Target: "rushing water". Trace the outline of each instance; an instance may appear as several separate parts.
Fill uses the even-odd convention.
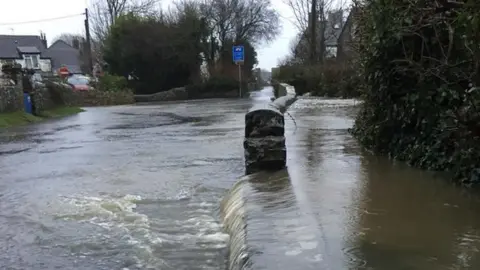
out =
[[[244,232],[233,241],[238,247],[247,246],[249,267],[256,269],[432,269],[480,269],[479,249],[480,245],[480,202],[477,196],[433,177],[431,173],[423,172],[365,153],[346,130],[351,127],[356,109],[353,101],[304,98],[297,101],[290,110],[295,122],[286,116],[287,128],[288,169],[272,174],[258,174],[243,178],[243,128],[244,114],[255,102],[267,102],[271,91],[267,89],[244,100],[211,100],[89,109],[78,116],[0,132],[0,269],[186,269],[225,269],[229,240],[220,223],[221,218],[237,222],[231,229]],[[230,194],[231,201],[219,205],[225,194]],[[227,193],[241,177],[235,190]]]

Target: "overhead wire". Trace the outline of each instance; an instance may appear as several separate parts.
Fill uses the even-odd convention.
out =
[[[81,13],[77,14],[74,14],[65,16],[43,19],[27,21],[14,22],[4,23],[0,22],[0,26],[9,26],[26,24],[37,23],[43,22],[52,21],[70,18],[80,16],[85,15],[85,13]]]

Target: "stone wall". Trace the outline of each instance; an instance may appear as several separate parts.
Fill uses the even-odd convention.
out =
[[[281,83],[277,81],[272,81],[272,85],[274,89],[274,94],[276,98],[277,98],[288,95],[295,95],[295,91],[294,87],[285,83]]]
[[[72,91],[68,85],[62,83],[50,82],[47,85],[50,99],[57,105],[76,106],[82,107],[87,106],[105,106],[118,105],[131,104],[135,102],[133,92],[129,91],[100,91],[96,90],[84,91]]]
[[[73,92],[70,86],[57,82],[48,81],[44,85],[35,89],[31,95],[32,103],[34,107],[34,113],[38,114],[42,111],[48,110],[58,106],[76,106],[80,107],[87,106],[104,106],[130,104],[135,103],[133,92],[129,91],[108,92],[100,91],[93,91]],[[24,111],[23,94],[21,84],[15,86],[0,84],[0,113],[19,111]]]
[[[214,92],[208,93],[210,92],[203,93],[195,97],[195,98],[200,99],[219,98],[238,98],[239,96],[239,91],[237,90],[233,90],[224,92],[220,93],[216,93]],[[243,91],[242,93],[242,97],[247,97],[249,96],[249,92],[247,91]]]
[[[193,99],[223,98],[237,98],[239,94],[238,90],[234,90],[220,93],[216,92],[207,92],[199,94],[192,95],[187,91],[186,87],[180,87],[169,90],[148,95],[135,95],[135,102],[154,102],[173,101]],[[244,97],[247,93],[246,91]]]
[[[180,87],[178,88],[174,88],[170,90],[165,91],[152,94],[148,95],[135,95],[135,101],[138,102],[154,102],[167,101],[184,100],[188,99],[188,93],[185,87]]]
[[[54,108],[56,104],[55,103],[52,99],[52,97],[49,90],[45,87],[41,87],[41,88],[36,89],[36,91],[31,94],[32,103],[34,107],[34,114],[38,114],[42,111],[48,110]]]
[[[24,109],[23,100],[23,92],[19,87],[15,86],[0,85],[0,113],[7,112],[11,112],[15,111],[22,110]]]
[[[117,92],[90,91],[86,91],[82,92],[74,92],[71,100],[69,105],[82,107],[85,106],[106,106],[119,105],[132,104],[135,102],[133,93],[125,91]]]

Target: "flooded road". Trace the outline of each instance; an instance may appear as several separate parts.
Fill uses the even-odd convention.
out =
[[[380,157],[376,157],[362,150],[346,130],[352,126],[355,113],[354,101],[310,99],[300,99],[289,109],[298,126],[286,117],[287,127],[288,170],[271,175],[258,175],[250,177],[249,195],[246,200],[249,204],[248,238],[254,254],[251,260],[252,269],[352,269],[401,270],[480,269],[480,200],[477,196],[455,187],[429,173],[416,170]]]
[[[30,126],[0,131],[0,269],[186,269],[225,269],[227,235],[223,233],[218,220],[219,201],[244,173],[243,153],[244,113],[257,102],[266,102],[270,98],[264,93],[255,93],[252,99],[210,100],[90,109],[76,116]],[[256,269],[394,269],[480,269],[480,202],[478,198],[433,176],[364,152],[346,131],[352,125],[355,112],[352,101],[305,98],[297,101],[289,110],[297,125],[286,116],[287,127],[288,171],[251,176],[248,197],[248,242],[251,247],[251,268]]]
[[[242,140],[244,114],[252,105],[252,100],[210,100],[152,105],[91,108],[76,116],[31,126],[1,132],[0,176],[0,269],[193,269],[224,269],[227,235],[223,234],[217,218],[218,203],[225,191],[244,173]]]

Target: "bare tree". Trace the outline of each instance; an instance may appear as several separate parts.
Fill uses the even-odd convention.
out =
[[[225,65],[229,61],[226,57],[229,53],[231,43],[242,42],[247,42],[255,46],[265,42],[271,42],[277,37],[280,31],[279,15],[276,10],[272,7],[270,0],[202,0],[200,7],[201,15],[203,19],[204,27],[208,32],[204,38],[205,50],[204,57],[207,63],[210,73],[217,68],[216,64],[225,61]]]
[[[130,12],[138,14],[149,15],[154,12],[159,0],[94,0],[90,8],[91,12],[92,28],[93,37],[97,40],[103,41],[107,34],[110,26],[114,24],[116,19],[121,15]]]
[[[279,15],[275,9],[271,6],[270,0],[205,0],[202,6],[202,13],[211,30],[213,35],[218,39],[221,45],[228,41],[248,40],[254,44],[258,44],[262,42],[270,42],[280,33]]]
[[[310,23],[310,15],[312,8],[312,0],[284,0],[285,4],[288,5],[293,13],[294,17],[292,22],[295,26],[300,32],[306,31],[309,27]],[[317,18],[319,21],[323,21],[327,19],[327,15],[329,11],[340,9],[345,7],[348,1],[346,0],[317,0]]]

